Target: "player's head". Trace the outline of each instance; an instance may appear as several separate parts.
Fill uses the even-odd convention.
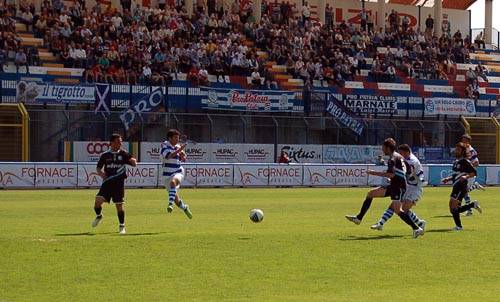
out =
[[[410,145],[404,144],[398,146],[398,153],[399,153],[405,158],[409,158],[411,154],[411,150],[409,146]]]
[[[173,145],[175,145],[179,143],[180,137],[180,133],[178,130],[174,129],[169,129],[167,133],[167,138],[169,142]]]
[[[110,140],[109,140],[112,151],[117,151],[121,148],[122,144],[122,137],[120,134],[114,133],[110,136]]]
[[[461,136],[461,142],[466,144],[466,146],[470,145],[472,137],[471,139],[471,136],[469,134],[465,134]]]
[[[461,142],[460,142],[456,145],[455,152],[456,158],[466,158],[467,154],[467,148],[465,143]]]
[[[382,145],[382,149],[384,153],[384,155],[391,155],[396,149],[396,144],[395,140],[391,138],[387,138],[383,143]]]

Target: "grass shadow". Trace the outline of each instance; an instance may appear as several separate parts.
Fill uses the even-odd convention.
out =
[[[144,233],[127,233],[126,236],[150,236],[162,234],[166,233],[168,232],[146,232]]]
[[[103,235],[114,234],[117,232],[110,232],[98,233],[88,232],[84,232],[82,233],[63,233],[55,234],[55,236],[90,236]]]
[[[238,240],[250,240],[253,238],[247,237],[239,237]]]
[[[430,229],[432,230],[427,230],[424,232],[429,233],[441,233],[452,232],[452,230],[450,229]]]
[[[439,215],[437,216],[433,216],[430,218],[452,218],[452,215]]]
[[[343,241],[360,240],[375,240],[394,239],[402,238],[405,236],[401,235],[382,235],[378,236],[363,237],[353,236],[349,236],[345,238],[341,238],[339,239]]]

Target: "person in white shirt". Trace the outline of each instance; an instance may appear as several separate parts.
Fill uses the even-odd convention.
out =
[[[192,214],[187,204],[185,204],[179,196],[178,191],[185,175],[185,171],[181,164],[181,163],[186,161],[186,154],[184,150],[187,144],[179,144],[180,140],[180,131],[171,128],[167,133],[167,140],[161,144],[161,148],[160,153],[163,166],[163,179],[165,187],[169,194],[167,212],[172,213],[174,202],[181,209],[182,209],[188,218],[192,220]]]
[[[254,70],[251,75],[251,82],[256,88],[260,88],[261,84],[261,78],[260,74],[257,69],[254,69]]]
[[[419,218],[411,209],[421,198],[423,193],[424,179],[424,172],[421,164],[417,157],[412,153],[410,147],[406,144],[398,146],[398,153],[404,158],[407,171],[406,174],[406,186],[407,188],[402,199],[402,211],[407,212],[409,217],[414,223],[425,231],[426,221]],[[371,226],[371,229],[382,231],[384,224],[394,215],[394,211],[390,206],[383,214],[379,221],[375,224]]]

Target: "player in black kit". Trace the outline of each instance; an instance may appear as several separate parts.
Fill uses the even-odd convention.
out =
[[[381,193],[375,197],[390,196],[392,201],[391,206],[396,214],[413,229],[413,236],[416,238],[424,233],[423,229],[417,226],[411,219],[406,212],[402,211],[401,206],[402,206],[401,202],[406,190],[406,165],[404,159],[400,154],[396,152],[396,142],[390,137],[383,142],[382,149],[385,156],[390,156],[387,172],[379,172],[372,170],[368,170],[367,174],[378,176],[390,179],[390,185],[384,188],[375,189]],[[355,223],[355,224],[359,224],[366,213],[371,204],[372,197],[368,196],[364,202],[359,214],[355,216],[351,215],[346,215],[346,219]]]
[[[124,198],[124,182],[127,177],[126,172],[126,165],[137,166],[137,161],[126,151],[121,149],[122,143],[122,137],[118,134],[112,134],[110,138],[110,149],[102,154],[97,164],[97,174],[103,178],[103,182],[97,195],[96,194],[94,209],[96,214],[96,217],[92,224],[95,228],[103,218],[102,211],[102,204],[105,202],[109,203],[112,199],[116,207],[119,224],[119,234],[125,234],[125,213],[123,208]]]
[[[460,214],[461,213],[473,208],[482,214],[482,210],[478,201],[461,206],[461,202],[468,192],[468,179],[476,176],[477,172],[476,170],[468,159],[467,148],[466,144],[461,142],[456,145],[455,154],[456,152],[456,160],[452,168],[453,172],[451,176],[442,179],[442,182],[446,184],[451,181],[453,186],[451,196],[450,194],[449,208],[454,220],[455,224],[454,230],[461,231],[463,228],[461,223]]]

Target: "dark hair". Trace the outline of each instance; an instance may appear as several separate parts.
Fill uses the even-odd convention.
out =
[[[464,138],[469,140],[469,143],[472,139],[471,136],[468,134],[463,134],[461,138],[463,139]]]
[[[180,132],[178,130],[174,129],[170,129],[167,133],[167,138],[169,139],[176,135],[180,135]]]
[[[465,158],[467,154],[467,149],[466,145],[462,142],[460,142],[456,144],[456,147],[460,147],[462,150],[462,155],[461,153],[462,157],[464,157]]]
[[[392,138],[387,138],[385,141],[384,139],[383,146],[387,147],[392,151],[390,152],[394,152],[396,148],[396,143],[394,139]]]
[[[117,139],[122,137],[121,135],[117,133],[113,133],[110,137],[109,141],[112,142],[113,142]]]
[[[408,144],[402,144],[398,146],[398,151],[404,151],[412,153],[411,152],[411,150]]]

